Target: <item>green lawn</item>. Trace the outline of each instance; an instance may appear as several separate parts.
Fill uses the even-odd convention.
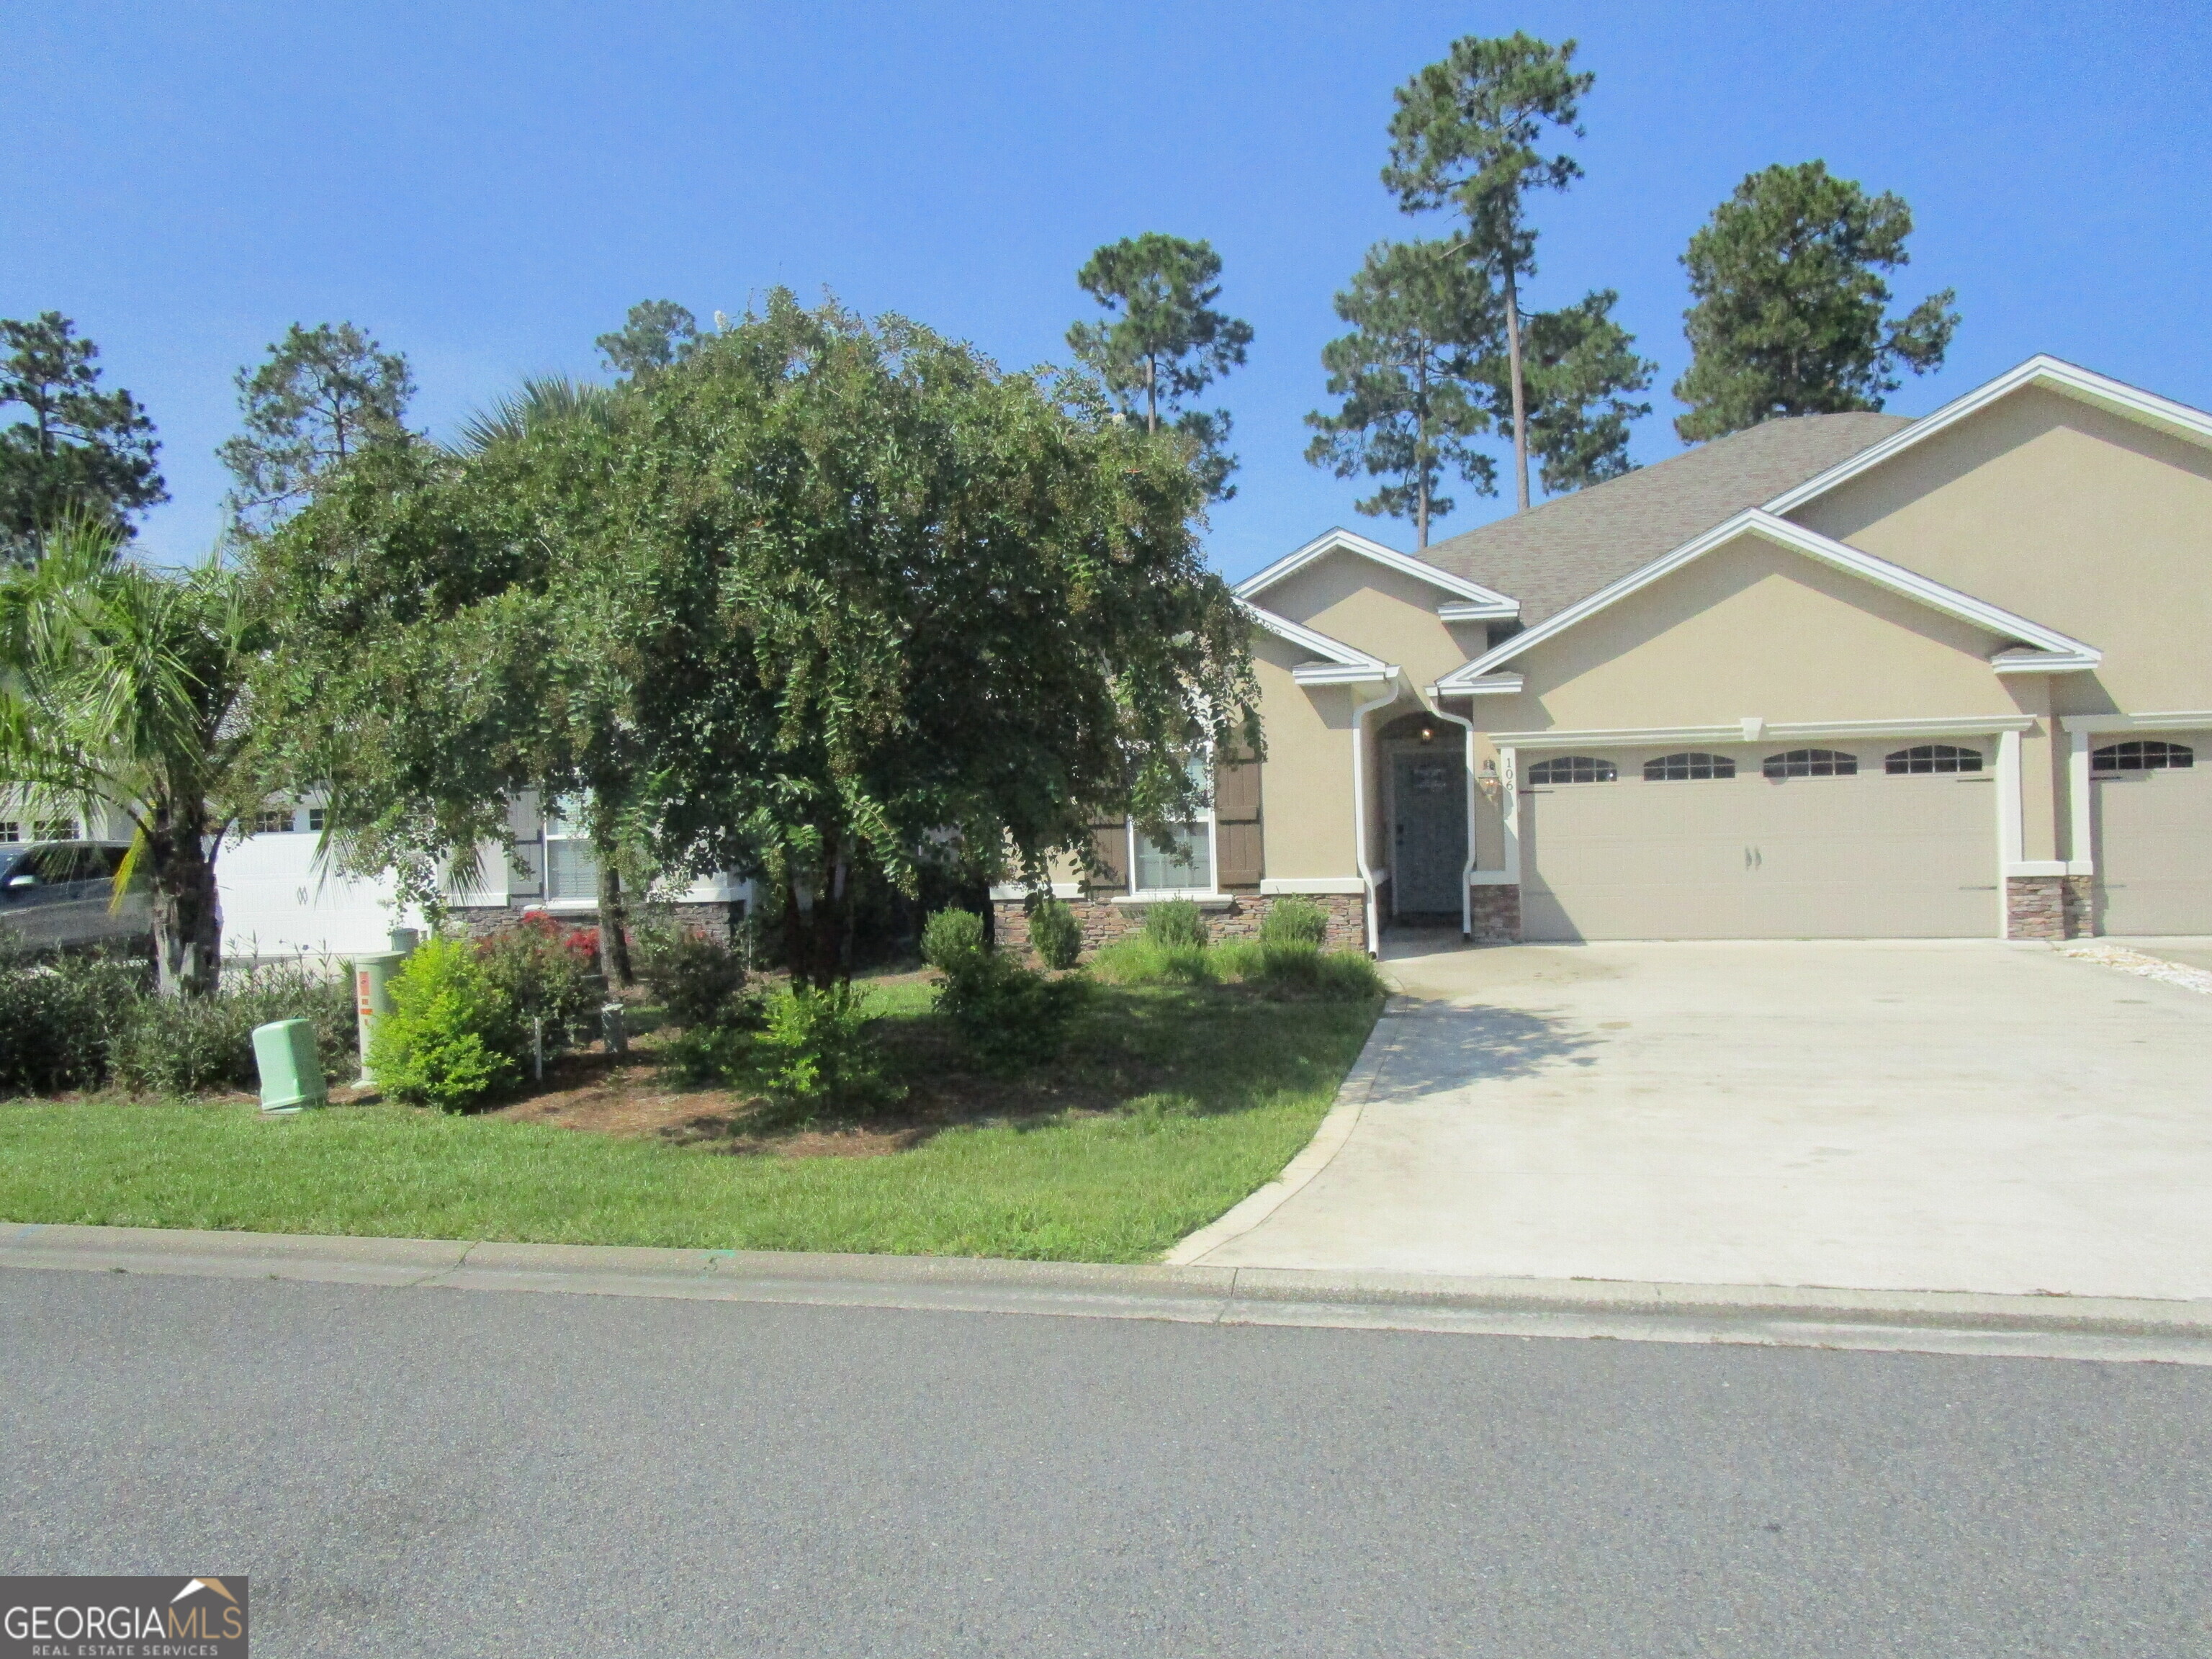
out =
[[[746,1156],[493,1119],[450,1116],[390,1106],[343,1107],[270,1121],[240,1105],[25,1102],[0,1105],[0,1218],[6,1221],[665,1246],[975,1255],[1115,1262],[1148,1260],[1276,1175],[1310,1136],[1374,1022],[1377,1003],[1270,1002],[1234,988],[1100,988],[1061,1060],[1035,1080],[1037,1098],[1084,1100],[1081,1109],[1023,1110],[1020,1087],[994,1085],[1013,1106],[1001,1115],[944,1128],[909,1151],[866,1158]],[[947,1065],[912,987],[894,987],[879,1004],[914,1067]]]

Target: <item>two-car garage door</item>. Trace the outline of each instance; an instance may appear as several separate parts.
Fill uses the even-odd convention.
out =
[[[1899,749],[1724,749],[1695,752],[1616,751],[1602,756],[1525,750],[1520,766],[1523,932],[1528,939],[1990,937],[2001,931],[1996,813],[1990,750],[1966,741]]]

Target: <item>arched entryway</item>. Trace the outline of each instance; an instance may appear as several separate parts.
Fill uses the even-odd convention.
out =
[[[1378,735],[1383,830],[1389,877],[1384,917],[1392,925],[1460,929],[1462,922],[1462,891],[1468,860],[1468,793],[1462,727],[1424,709],[1394,719]]]

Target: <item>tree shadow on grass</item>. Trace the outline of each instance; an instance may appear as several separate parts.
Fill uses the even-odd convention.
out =
[[[1383,1063],[1372,1100],[1404,1100],[1478,1084],[1534,1076],[1562,1067],[1586,1067],[1595,1063],[1601,1041],[1565,1018],[1524,1010],[1422,1001],[1389,1012],[1382,1036],[1393,1045]]]
[[[1095,987],[1073,1020],[1059,1055],[1032,1065],[993,1067],[979,1063],[945,1019],[931,1012],[885,1015],[873,1023],[890,1075],[907,1090],[898,1103],[866,1115],[822,1112],[807,1125],[776,1131],[748,1115],[730,1121],[723,1149],[741,1153],[822,1150],[910,1150],[946,1129],[988,1124],[1024,1133],[1054,1127],[1074,1116],[1217,1116],[1255,1109],[1295,1091],[1332,1090],[1355,1054],[1369,1014],[1365,1004],[1275,1002],[1239,987]]]

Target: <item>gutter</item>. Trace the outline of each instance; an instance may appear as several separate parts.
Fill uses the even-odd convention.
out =
[[[1397,680],[1399,670],[1393,665],[1387,672],[1388,695],[1366,702],[1354,702],[1352,708],[1353,786],[1355,816],[1355,861],[1364,887],[1367,950],[1370,957],[1379,957],[1379,921],[1377,914],[1377,885],[1369,858],[1364,759],[1365,718],[1369,714],[1395,702],[1401,695]]]

